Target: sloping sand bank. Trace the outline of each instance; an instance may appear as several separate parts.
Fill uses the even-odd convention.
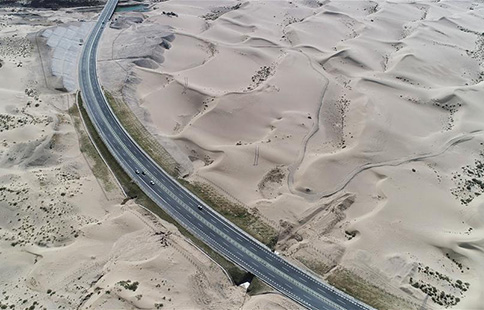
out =
[[[365,296],[381,308],[419,308],[428,293],[427,307],[453,306],[461,309],[482,308],[484,287],[483,246],[484,201],[483,196],[484,128],[483,5],[469,1],[406,2],[324,1],[172,1],[155,4],[155,9],[145,15],[143,21],[124,30],[109,29],[104,39],[110,43],[114,38],[152,27],[170,27],[174,37],[164,47],[163,58],[155,66],[137,65],[129,58],[110,60],[109,50],[114,45],[114,53],[123,46],[106,44],[103,54],[106,68],[123,67],[121,78],[103,77],[128,103],[153,134],[177,143],[177,156],[184,157],[190,179],[208,183],[261,214],[281,231],[279,249],[285,255],[306,265],[341,287],[358,290],[355,294],[367,294],[374,285],[387,295]],[[176,12],[178,18],[162,12]]]
[[[184,238],[175,227],[155,217],[131,201],[123,203],[124,198],[115,181],[96,154],[80,124],[74,104],[74,95],[54,90],[55,78],[51,76],[45,55],[40,57],[38,48],[47,49],[34,34],[50,25],[54,29],[51,18],[77,22],[78,14],[71,15],[61,10],[53,16],[51,11],[30,11],[41,25],[32,25],[22,17],[27,13],[0,9],[0,265],[0,309],[194,309],[254,309],[269,302],[264,296],[252,298],[246,295],[245,289],[234,286],[219,267]],[[293,302],[277,296],[270,305],[286,309],[295,309]],[[91,170],[102,176],[97,180]]]

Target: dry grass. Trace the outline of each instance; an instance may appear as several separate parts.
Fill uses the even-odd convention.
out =
[[[332,266],[330,266],[319,261],[302,257],[297,257],[296,259],[306,266],[307,268],[320,275],[323,276],[327,273],[332,269]]]
[[[418,306],[407,301],[399,297],[389,293],[381,288],[374,285],[350,271],[342,268],[338,267],[326,278],[329,284],[341,290],[367,304],[377,309],[381,310],[386,309],[390,310],[397,309],[418,309]]]
[[[134,198],[136,203],[148,209],[162,219],[176,226],[182,235],[188,238],[225,269],[232,279],[235,284],[239,284],[245,282],[250,275],[238,267],[213,250],[193,235],[165,212],[144,193],[131,179],[124,171],[111,154],[99,136],[93,125],[88,117],[87,113],[82,105],[82,100],[79,100],[79,108],[82,114],[87,128],[101,154],[106,161],[125,191],[129,197]],[[96,164],[93,168],[93,172],[96,177],[102,181],[109,175],[109,170],[100,156],[97,152],[96,149],[87,135],[83,130],[78,130],[80,135],[81,151],[84,152],[95,160]],[[82,127],[77,107],[73,107],[70,111],[75,123],[76,128],[81,129]]]
[[[269,225],[264,222],[256,215],[250,213],[244,206],[234,203],[219,193],[212,187],[208,185],[200,183],[191,183],[179,178],[180,183],[230,221],[263,243],[272,248],[277,242],[277,231]],[[115,98],[109,92],[104,91],[109,103],[111,107],[123,126],[138,144],[164,169],[173,176],[178,178],[178,164],[142,124],[125,103]]]
[[[78,107],[74,105],[68,111],[73,121],[75,128],[78,133],[79,140],[80,150],[92,160],[92,171],[95,177],[102,183],[105,190],[109,192],[115,189],[117,185],[113,183],[110,177],[110,173],[108,167],[104,163],[102,159],[91,142],[88,135],[84,129],[81,118],[79,112]],[[86,118],[87,114],[82,106],[83,105],[82,100],[79,93],[78,98],[79,107],[83,113],[83,117]],[[88,118],[86,121],[86,127],[92,126]],[[91,132],[95,129],[87,129]]]
[[[251,235],[255,238],[269,247],[272,248],[276,245],[278,238],[278,233],[274,228],[264,222],[259,216],[252,214],[243,206],[233,202],[217,192],[214,188],[206,184],[198,182],[190,183],[184,180],[179,180],[182,184],[185,187],[213,208],[219,213],[234,224]]]
[[[142,124],[127,105],[122,100],[118,100],[111,95],[108,91],[104,90],[105,95],[115,115],[129,134],[146,153],[168,173],[174,177],[178,177],[179,173],[179,165],[173,158]]]

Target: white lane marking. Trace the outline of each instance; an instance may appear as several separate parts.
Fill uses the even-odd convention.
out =
[[[298,278],[300,279],[306,283],[306,284],[310,284],[307,279],[306,279],[303,277]]]
[[[220,237],[216,235],[215,234],[212,230],[210,230],[206,233],[209,234],[212,238],[216,239],[220,239]]]
[[[259,250],[253,246],[253,245],[249,243],[249,247],[254,251],[252,252],[256,252]]]
[[[287,272],[291,272],[291,270],[289,270],[284,264],[283,266],[282,264],[281,269],[283,269]]]
[[[253,248],[253,247],[252,246],[252,248]],[[291,265],[291,267],[292,267],[292,266]]]

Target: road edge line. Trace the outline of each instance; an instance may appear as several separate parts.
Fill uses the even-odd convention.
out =
[[[91,143],[102,160],[107,167],[114,179],[116,183],[121,190],[122,194],[126,197],[128,197],[128,196],[116,175],[112,170],[110,166],[106,160],[103,156],[94,140],[91,135],[85,123],[84,117],[82,116],[82,112],[81,112],[78,99],[80,94],[80,91],[76,91],[76,95],[75,104],[79,113],[81,121],[86,132]]]

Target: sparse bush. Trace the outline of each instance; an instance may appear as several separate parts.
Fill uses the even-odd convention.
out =
[[[136,291],[138,287],[139,283],[138,281],[132,282],[130,281],[132,280],[128,280],[124,281],[120,281],[116,283],[118,284],[124,288],[129,290]]]

